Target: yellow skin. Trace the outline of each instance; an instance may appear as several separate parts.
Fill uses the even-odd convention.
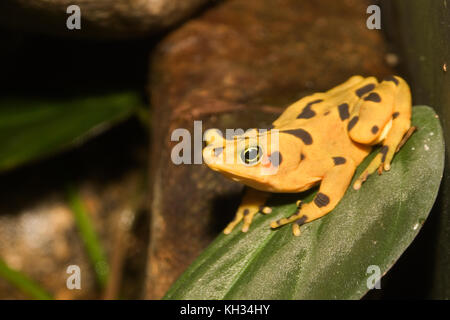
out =
[[[208,166],[230,178],[251,187],[245,195],[234,219],[224,230],[226,234],[230,233],[237,224],[244,220],[242,231],[247,231],[255,214],[259,212],[270,213],[270,208],[263,206],[270,193],[295,193],[307,190],[320,183],[320,188],[313,201],[305,204],[298,202],[298,208],[292,216],[270,223],[273,229],[292,222],[293,234],[300,235],[300,225],[322,217],[333,209],[343,197],[350,183],[356,168],[371,151],[373,145],[382,144],[380,151],[352,187],[357,190],[370,174],[389,170],[393,156],[411,131],[411,96],[408,84],[400,77],[389,77],[379,83],[374,77],[353,76],[344,83],[326,92],[318,93],[305,97],[288,107],[273,124],[273,130],[259,131],[255,129],[226,141],[217,131],[208,131],[206,139],[208,144],[203,151],[203,157]]]

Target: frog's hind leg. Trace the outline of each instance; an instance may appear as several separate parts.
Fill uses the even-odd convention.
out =
[[[268,198],[270,194],[266,192],[259,191],[251,188],[246,188],[244,196],[235,216],[234,220],[228,224],[228,226],[224,229],[224,233],[228,234],[243,220],[243,224],[242,231],[247,232],[250,226],[255,215],[260,212],[265,213],[269,213],[268,208],[264,207],[264,205]]]
[[[383,81],[371,90],[364,93],[356,103],[355,107],[347,124],[347,128],[350,138],[354,141],[361,144],[370,145],[376,144],[384,138],[391,125],[390,121],[393,114],[396,92],[396,88],[392,81]]]
[[[359,189],[368,176],[377,170],[381,173],[383,169],[387,171],[390,170],[391,161],[394,155],[398,150],[407,138],[411,135],[415,128],[411,128],[411,93],[408,85],[402,78],[395,76],[386,79],[382,82],[394,86],[393,109],[391,117],[389,130],[385,134],[378,137],[376,142],[383,142],[379,152],[369,165],[363,172],[353,185],[354,189]]]

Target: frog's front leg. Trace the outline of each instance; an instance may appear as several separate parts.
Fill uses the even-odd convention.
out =
[[[244,196],[235,216],[234,220],[224,229],[224,234],[229,234],[242,220],[244,221],[242,229],[243,233],[248,231],[254,217],[258,212],[265,213],[265,214],[269,213],[270,209],[263,206],[269,197],[270,193],[259,191],[255,189],[251,188],[246,188]]]
[[[344,195],[350,183],[355,171],[356,167],[353,160],[349,158],[339,157],[333,157],[334,166],[327,171],[323,178],[318,192],[312,201],[305,204],[299,201],[297,211],[290,217],[271,222],[271,228],[277,228],[283,225],[293,223],[292,227],[294,235],[296,236],[300,235],[300,226],[305,223],[315,220],[327,214],[337,205]]]
[[[391,106],[387,106],[390,113],[390,122],[388,123],[386,133],[380,135],[375,142],[383,142],[379,152],[355,182],[354,189],[359,189],[368,176],[378,169],[380,174],[383,170],[390,171],[390,166],[394,155],[403,144],[409,137],[416,128],[411,127],[411,95],[409,87],[405,81],[399,77],[390,77],[383,81],[382,84],[389,84],[392,89],[385,86],[385,91],[380,92],[388,94],[387,90],[390,90],[389,94],[393,94],[393,110],[390,111]],[[386,109],[385,105],[380,105],[381,110]],[[375,112],[381,112],[379,110]]]

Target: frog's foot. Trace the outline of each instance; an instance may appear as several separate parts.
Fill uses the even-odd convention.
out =
[[[228,226],[224,229],[224,233],[227,234],[231,233],[234,228],[243,220],[242,232],[247,232],[249,229],[255,215],[259,213],[268,214],[272,212],[272,208],[265,206],[261,206],[255,210],[255,206],[241,206],[238,210],[236,215],[233,221],[227,225]]]
[[[238,224],[243,220],[244,220],[244,224],[242,228],[242,232],[247,232],[250,226],[254,216],[254,215],[259,212],[255,210],[252,210],[252,208],[247,208],[243,206],[238,209],[238,210],[236,215],[233,221],[229,223],[225,229],[224,228],[224,233],[227,234],[231,233],[232,231],[236,226]]]
[[[367,180],[368,176],[377,171],[380,176],[383,171],[389,171],[391,167],[391,164],[394,154],[400,150],[400,149],[417,129],[416,127],[410,127],[403,136],[398,134],[391,138],[392,139],[387,138],[376,157],[372,160],[368,167],[364,170],[355,182],[353,188],[356,190],[360,189],[363,182]]]
[[[302,211],[301,213],[302,204],[304,204],[300,201],[297,201],[297,208],[294,214],[287,218],[283,218],[275,221],[272,221],[270,225],[272,229],[273,228],[277,228],[287,224],[292,223],[292,229],[293,233],[296,237],[300,235],[300,226],[307,222],[308,218]]]
[[[268,197],[268,193],[262,192],[252,189],[247,189],[240,206],[237,211],[236,215],[232,222],[230,222],[224,230],[224,233],[227,234],[231,233],[234,228],[243,220],[242,232],[247,232],[249,229],[255,215],[258,213],[268,214],[272,212],[272,208],[264,206],[264,203]]]

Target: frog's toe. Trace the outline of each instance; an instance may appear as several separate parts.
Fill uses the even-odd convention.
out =
[[[255,215],[255,214],[259,212],[260,211],[245,209],[243,215],[244,215],[243,219],[244,221],[242,229],[242,232],[247,232],[249,229]]]
[[[240,221],[239,222],[235,222],[235,220],[231,221],[233,222],[230,222],[224,230],[224,234],[230,234],[233,230],[235,227]]]
[[[293,223],[292,225],[292,229],[293,235],[297,237],[300,236],[301,232],[300,229],[300,225],[296,223]]]
[[[355,182],[353,186],[353,187],[355,190],[359,190],[360,189],[363,182],[367,180],[367,178],[369,175],[368,170],[367,172],[367,168],[358,178]]]
[[[259,211],[264,214],[268,214],[272,213],[272,208],[267,206],[261,206]]]
[[[243,211],[239,209],[235,217],[227,226],[224,230],[224,234],[230,234],[236,226],[237,225],[243,220],[244,216]]]

